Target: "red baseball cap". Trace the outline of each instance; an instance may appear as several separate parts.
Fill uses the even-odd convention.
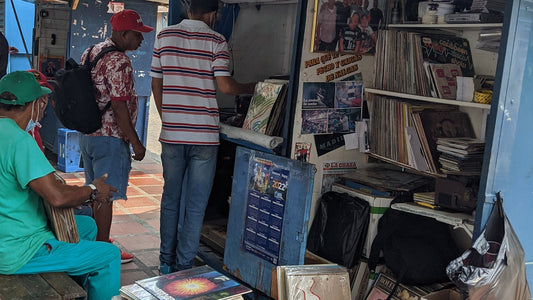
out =
[[[110,22],[112,26],[112,31],[122,31],[131,30],[146,33],[150,32],[154,29],[152,27],[144,25],[141,18],[139,14],[133,10],[129,9],[125,9],[117,13],[112,16]]]
[[[40,85],[48,88],[52,91],[54,90],[52,86],[48,83],[47,78],[43,73],[34,69],[27,70],[35,76],[35,78],[39,83]]]

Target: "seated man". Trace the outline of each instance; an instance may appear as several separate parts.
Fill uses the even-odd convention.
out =
[[[109,243],[95,241],[96,229],[94,221],[90,217],[76,216],[81,242],[74,244],[58,241],[48,226],[42,200],[46,201],[55,207],[76,207],[88,201],[97,205],[108,200],[116,189],[105,183],[106,176],[96,179],[88,186],[72,186],[63,184],[54,177],[54,170],[35,141],[24,129],[32,129],[40,119],[47,103],[47,96],[51,91],[47,88],[41,86],[30,72],[18,71],[4,76],[0,81],[0,222],[0,274],[34,274],[48,272],[62,272],[85,279],[81,284],[88,289],[88,299],[110,299],[119,294],[120,282],[120,252],[117,247]]]

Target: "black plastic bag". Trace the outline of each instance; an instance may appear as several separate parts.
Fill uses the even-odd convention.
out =
[[[468,292],[470,300],[485,299],[489,300],[496,299],[530,300],[531,296],[526,276],[524,251],[517,236],[504,212],[502,201],[498,192],[496,202],[488,219],[484,229],[471,248],[449,264],[446,271],[450,279],[461,289]]]
[[[368,229],[370,214],[370,206],[368,202],[362,199],[351,196],[345,193],[340,193],[331,191],[323,194],[308,237],[308,243],[307,248],[312,252],[326,259],[348,268],[352,268],[361,256]]]

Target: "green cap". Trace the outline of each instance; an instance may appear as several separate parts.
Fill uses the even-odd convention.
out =
[[[51,93],[50,89],[41,86],[33,74],[25,71],[15,71],[6,75],[0,79],[0,102],[5,104],[14,105],[23,105],[29,102],[33,101],[42,96]]]

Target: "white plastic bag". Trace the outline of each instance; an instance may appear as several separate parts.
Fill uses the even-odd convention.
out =
[[[490,216],[484,229],[471,248],[463,253],[460,257],[450,262],[446,270],[449,277],[459,288],[469,293],[469,300],[475,300],[481,299],[492,300],[510,299],[517,300],[532,300],[526,276],[524,251],[517,236],[504,212],[501,198],[499,194]]]

